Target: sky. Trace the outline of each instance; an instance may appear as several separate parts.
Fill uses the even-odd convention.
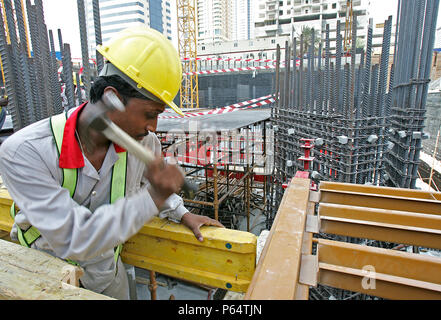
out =
[[[398,0],[370,0],[371,4],[370,12],[374,20],[374,23],[378,23],[383,22],[391,15],[396,16],[397,12]]]
[[[61,29],[63,38],[63,42],[69,43],[71,47],[71,54],[73,58],[77,58],[81,57],[81,49],[79,31],[77,1],[75,0],[43,0],[43,4],[45,15],[45,21],[48,29],[52,29],[55,36],[57,33],[57,29]],[[375,24],[384,22],[390,14],[394,16],[394,22],[396,18],[398,0],[370,0],[371,4],[370,12]],[[439,28],[441,25],[441,9],[440,12],[437,23]],[[54,42],[58,43],[57,37]],[[56,48],[58,50],[57,45]]]
[[[69,43],[71,48],[71,55],[73,58],[77,58],[81,57],[81,46],[79,30],[77,0],[43,0],[43,6],[45,18],[45,22],[48,30],[51,29],[54,35],[54,39],[56,51],[59,51],[58,42],[57,30],[61,28],[62,37],[64,43]]]

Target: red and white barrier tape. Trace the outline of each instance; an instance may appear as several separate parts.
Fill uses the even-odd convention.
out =
[[[251,59],[231,58],[195,58],[197,59],[191,58],[185,58],[181,60],[185,62],[191,61],[195,61],[193,60],[200,61],[231,61],[238,62],[242,61],[247,62],[262,62],[266,63],[271,62],[275,63],[276,61],[277,60],[269,59]]]
[[[234,72],[246,71],[261,70],[275,69],[275,66],[271,65],[270,65],[265,66],[248,67],[238,68],[223,69],[215,70],[208,70],[204,71],[192,72],[185,73],[182,75],[187,75],[206,74],[225,73]]]
[[[158,118],[163,119],[180,119],[194,117],[202,116],[212,114],[222,114],[237,111],[248,109],[256,107],[262,106],[273,103],[275,100],[271,95],[270,95],[242,102],[220,108],[205,111],[201,112],[193,112],[185,113],[184,117],[180,116],[173,116],[159,115]]]
[[[201,71],[193,72],[183,73],[183,76],[194,75],[199,74],[197,75],[204,74],[208,74],[227,73],[244,71],[265,70],[274,69],[277,67],[274,65],[267,65],[265,66],[255,66],[251,67],[233,68],[226,69],[210,70]],[[300,66],[300,61],[298,58],[296,61],[296,67]],[[281,64],[281,68],[284,68],[284,64],[285,63]]]

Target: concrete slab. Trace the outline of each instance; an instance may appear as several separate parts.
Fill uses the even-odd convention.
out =
[[[199,132],[202,130],[221,131],[230,130],[234,130],[248,126],[261,121],[267,120],[270,118],[271,110],[268,108],[264,109],[256,109],[244,110],[221,114],[213,114],[189,118],[175,119],[158,119],[157,133],[166,133],[172,131],[179,130],[187,133],[189,132],[194,133]]]

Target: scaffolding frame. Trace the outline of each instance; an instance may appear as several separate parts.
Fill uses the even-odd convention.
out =
[[[193,199],[188,199],[182,194],[183,199],[187,207],[194,213],[209,216],[219,221],[229,228],[236,229],[237,216],[245,216],[247,223],[246,232],[254,228],[250,223],[250,216],[253,208],[259,209],[266,217],[265,222],[268,226],[267,203],[269,181],[274,168],[268,169],[267,146],[273,136],[266,130],[270,119],[266,119],[238,128],[239,134],[243,139],[235,140],[232,134],[225,135],[225,132],[216,131],[217,140],[214,144],[214,150],[205,149],[207,136],[202,132],[184,132],[171,134],[166,131],[157,131],[157,135],[162,143],[164,156],[169,157],[171,145],[173,150],[173,156],[186,172],[186,176],[200,186]],[[246,134],[260,129],[262,138],[250,138]],[[264,162],[256,160],[259,155]]]

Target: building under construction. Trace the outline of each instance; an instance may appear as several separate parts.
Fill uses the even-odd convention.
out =
[[[133,299],[342,300],[415,299],[441,299],[441,194],[438,189],[441,174],[439,130],[440,99],[437,93],[429,90],[439,0],[399,0],[397,14],[385,20],[381,56],[373,56],[373,21],[362,36],[358,31],[356,14],[349,19],[352,25],[337,22],[335,39],[331,39],[328,25],[322,39],[293,38],[276,48],[276,60],[183,57],[184,73],[183,88],[176,101],[185,101],[185,117],[177,115],[167,109],[159,118],[157,132],[165,157],[174,157],[199,189],[190,199],[183,196],[186,207],[192,212],[217,219],[228,228],[202,227],[204,238],[210,240],[201,243],[183,226],[155,218],[123,246],[122,258],[127,267]],[[90,86],[103,66],[102,56],[95,65],[90,63],[84,19],[84,0],[77,0],[82,51],[82,71],[72,64],[69,44],[63,42],[61,31],[47,30],[44,20],[42,1],[2,0],[1,18],[5,22],[0,30],[0,52],[7,102],[3,138],[36,121],[72,108],[89,99]],[[47,265],[48,255],[11,242],[9,236],[13,221],[8,213],[13,200],[3,185],[0,194],[0,244],[4,252],[0,259],[0,285],[0,299],[105,299],[109,298],[75,286],[81,271],[56,258]],[[181,97],[187,89],[199,91],[198,108]],[[99,17],[99,1],[93,0],[94,17]],[[357,47],[358,36],[366,40],[364,48]],[[186,12],[181,0],[178,15]],[[56,59],[56,46],[62,54],[61,60]],[[95,23],[96,35],[100,34],[100,23]],[[84,84],[84,97],[81,93],[79,82]],[[423,167],[421,159],[429,155]]]

